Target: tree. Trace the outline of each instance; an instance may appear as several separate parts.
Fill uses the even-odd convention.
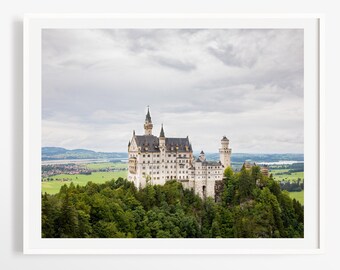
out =
[[[69,193],[67,192],[65,197],[64,197],[62,201],[61,212],[57,222],[59,227],[59,233],[60,237],[65,238],[73,238],[77,237],[78,225],[78,215],[77,211],[74,206],[70,197]]]
[[[163,185],[148,185],[143,189],[137,190],[132,183],[122,178],[101,184],[95,184],[90,182],[85,186],[63,185],[58,194],[52,195],[42,194],[42,237],[47,238],[88,238],[149,238],[153,237],[160,238],[202,238],[221,237],[225,238],[240,237],[252,238],[257,237],[269,238],[274,237],[303,237],[304,229],[304,215],[303,206],[298,202],[290,198],[288,192],[282,192],[279,184],[271,177],[266,177],[257,169],[248,171],[243,167],[239,173],[234,173],[230,167],[226,169],[224,175],[222,200],[218,203],[209,197],[203,200],[192,190],[184,189],[181,183],[172,180]],[[266,181],[266,185],[255,185],[256,178]]]
[[[236,182],[235,181],[234,173],[230,166],[229,166],[225,169],[224,173],[223,184],[222,201],[221,199],[222,203],[224,206],[231,205],[235,197]]]
[[[239,179],[238,182],[239,186],[238,187],[241,200],[245,200],[250,198],[253,190],[255,186],[255,184],[251,177],[251,176],[247,170],[246,169],[244,165],[243,165],[239,175]]]

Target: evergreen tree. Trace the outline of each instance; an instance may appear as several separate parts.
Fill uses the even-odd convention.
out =
[[[245,199],[250,199],[252,192],[255,186],[255,184],[251,176],[247,170],[243,164],[243,166],[239,175],[238,185],[240,185],[238,187],[241,200],[242,201],[247,200]]]
[[[56,195],[42,194],[42,237],[47,238],[130,238],[212,238],[235,238],[265,238],[284,237],[293,238],[304,237],[304,208],[298,201],[291,199],[286,191],[281,191],[280,185],[271,176],[267,177],[262,174],[259,167],[254,166],[250,172],[243,167],[239,173],[234,173],[230,167],[225,169],[223,183],[223,191],[220,202],[216,202],[210,197],[203,200],[192,190],[183,189],[182,184],[176,181],[170,181],[163,185],[147,185],[144,189],[137,190],[131,182],[121,178],[101,184],[95,184],[90,182],[85,186],[64,185]]]

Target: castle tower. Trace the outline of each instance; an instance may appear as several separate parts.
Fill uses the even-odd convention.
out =
[[[152,135],[152,130],[153,126],[149,110],[149,106],[148,105],[148,110],[146,116],[146,117],[144,125],[145,135]]]
[[[229,140],[225,137],[227,136],[223,136],[222,140],[221,141],[221,148],[219,150],[220,156],[220,160],[222,164],[225,168],[229,166],[231,166],[230,158],[231,156],[231,149],[227,147],[229,147]]]

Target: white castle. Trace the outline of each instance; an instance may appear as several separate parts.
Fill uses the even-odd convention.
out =
[[[188,136],[184,138],[170,138],[166,136],[162,125],[159,137],[152,135],[153,126],[149,109],[148,109],[144,125],[145,135],[136,135],[134,130],[131,141],[128,144],[128,180],[133,182],[137,188],[141,188],[145,187],[147,183],[163,185],[166,181],[175,180],[180,181],[185,188],[192,189],[202,198],[209,196],[214,198],[216,182],[222,181],[224,169],[230,165],[231,150],[229,147],[229,141],[224,135],[221,141],[221,148],[219,149],[220,157],[220,161],[207,161],[202,150],[197,160],[193,155],[193,151]]]

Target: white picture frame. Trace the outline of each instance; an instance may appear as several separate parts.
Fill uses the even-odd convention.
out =
[[[24,254],[31,254],[314,254],[324,252],[324,216],[325,156],[324,151],[325,147],[324,136],[325,125],[324,52],[324,16],[319,14],[174,14],[37,14],[29,14],[25,16],[24,27],[24,184]],[[40,231],[41,225],[41,185],[40,181],[41,157],[41,30],[45,28],[149,28],[155,28],[303,28],[305,37],[305,158],[306,178],[310,177],[311,181],[306,183],[305,200],[305,239],[300,239],[42,239]]]

